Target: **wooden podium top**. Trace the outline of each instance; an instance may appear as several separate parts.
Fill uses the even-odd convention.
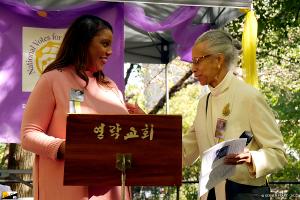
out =
[[[179,115],[104,115],[82,114],[69,114],[67,118],[67,125],[66,148],[64,175],[64,185],[88,185],[111,186],[121,185],[121,172],[116,167],[116,154],[131,154],[131,168],[126,169],[126,185],[163,186],[181,185],[182,175],[182,117]]]

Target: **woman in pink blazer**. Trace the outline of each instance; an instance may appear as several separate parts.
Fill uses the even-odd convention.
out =
[[[34,198],[37,200],[85,200],[89,199],[102,200],[110,200],[121,199],[121,187],[94,188],[92,190],[87,187],[81,186],[63,186],[63,180],[64,158],[65,151],[66,121],[67,113],[111,114],[129,114],[124,103],[122,94],[118,89],[115,83],[103,74],[103,68],[112,52],[113,31],[111,25],[98,17],[89,15],[84,15],[75,20],[67,31],[57,54],[56,58],[45,70],[40,78],[31,94],[27,103],[23,118],[21,132],[21,136],[22,147],[27,150],[35,153],[34,169],[33,170]],[[126,190],[126,200],[130,199],[128,190]]]

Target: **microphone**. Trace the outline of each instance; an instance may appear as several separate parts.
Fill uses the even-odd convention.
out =
[[[253,137],[253,134],[249,131],[244,131],[240,136],[240,138],[246,138],[247,139],[246,144],[246,146],[250,143]]]

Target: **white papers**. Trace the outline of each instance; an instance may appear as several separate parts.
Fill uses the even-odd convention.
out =
[[[245,138],[240,138],[238,139],[230,140],[219,143],[204,152],[203,151],[201,166],[201,171],[199,179],[199,196],[201,196],[217,185],[221,181],[233,175],[235,171],[236,165],[224,165],[224,157],[229,154],[237,154],[242,153],[245,147],[247,139]]]

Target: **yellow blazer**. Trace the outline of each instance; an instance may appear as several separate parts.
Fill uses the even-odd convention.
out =
[[[207,95],[203,96],[199,101],[196,116],[193,124],[188,134],[183,136],[183,165],[190,165],[201,156],[203,152],[217,143],[215,135],[217,120],[219,118],[226,120],[226,127],[223,134],[225,140],[237,138],[245,131],[249,131],[253,134],[253,138],[247,147],[252,155],[254,171],[252,173],[245,164],[238,165],[235,174],[229,179],[235,182],[248,185],[260,186],[266,184],[266,175],[281,169],[287,163],[282,135],[277,125],[272,111],[264,99],[263,95],[257,90],[251,86],[240,80],[229,71],[223,81],[215,88],[210,87],[211,93],[208,102],[206,115],[206,103]],[[217,187],[215,192],[218,193]]]

